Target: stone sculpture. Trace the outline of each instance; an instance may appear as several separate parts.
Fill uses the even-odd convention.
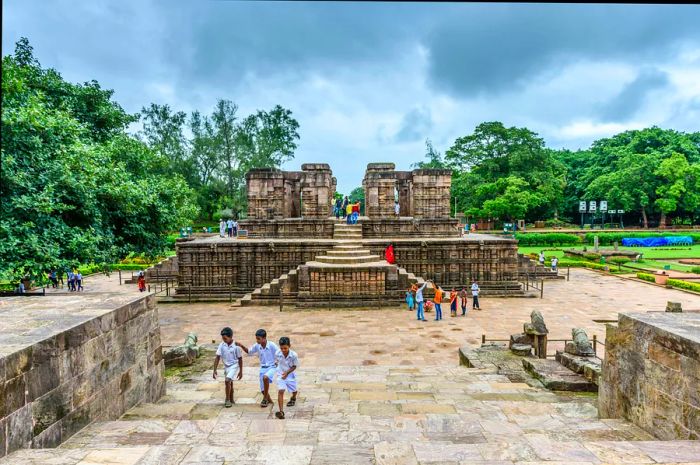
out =
[[[544,321],[544,319],[540,311],[537,310],[533,310],[530,315],[531,319],[531,323],[525,323],[524,328],[524,332],[527,334],[532,334],[543,335],[548,333],[548,330]]]
[[[571,354],[581,356],[594,356],[595,354],[587,335],[584,329],[580,328],[572,328],[572,342],[567,342],[565,348],[565,352]]]
[[[674,302],[668,301],[667,304],[665,311],[667,312],[678,313],[682,313],[682,306],[680,302]]]
[[[197,344],[198,339],[196,333],[189,333],[186,338],[183,344],[171,348],[164,352],[163,356],[166,367],[183,367],[192,365],[196,359],[200,354],[200,348]]]

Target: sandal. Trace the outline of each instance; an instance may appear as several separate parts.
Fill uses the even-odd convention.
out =
[[[264,408],[271,404],[271,402],[267,402],[269,401],[267,399],[263,399],[260,405],[261,408]]]
[[[295,405],[296,398],[292,398],[287,402],[286,406],[291,407]]]
[[[275,413],[276,418],[281,419],[285,419],[285,415],[284,412],[280,411],[279,411]]]

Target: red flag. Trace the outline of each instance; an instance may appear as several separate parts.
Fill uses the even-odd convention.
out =
[[[396,263],[393,244],[390,244],[385,250],[385,260],[391,264],[395,264]]]

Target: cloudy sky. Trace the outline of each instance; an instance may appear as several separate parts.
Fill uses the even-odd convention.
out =
[[[423,157],[427,137],[440,152],[448,149],[457,137],[471,133],[479,122],[498,120],[507,125],[525,126],[541,134],[551,147],[586,148],[591,141],[627,129],[653,125],[687,131],[700,131],[700,5],[599,5],[408,3],[283,3],[211,1],[64,1],[4,0],[3,7],[2,54],[10,53],[19,37],[27,36],[41,65],[57,68],[68,81],[98,80],[103,87],[115,89],[115,99],[130,113],[153,101],[187,112],[197,109],[209,112],[218,97],[235,101],[243,115],[279,104],[291,109],[300,124],[301,138],[295,159],[284,167],[297,170],[303,162],[329,162],[337,178],[339,191],[347,192],[360,184],[367,162],[392,161],[403,170]]]

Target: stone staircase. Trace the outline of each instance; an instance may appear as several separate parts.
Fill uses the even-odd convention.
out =
[[[351,240],[358,241],[362,240],[362,226],[360,223],[352,225],[350,225],[343,223],[334,223],[333,239],[340,240]]]
[[[273,408],[261,409],[257,367],[246,366],[243,379],[235,383],[235,406],[223,408],[223,381],[212,381],[210,371],[190,376],[185,381],[168,384],[167,395],[157,402],[134,407],[117,420],[91,423],[56,449],[22,449],[0,460],[4,465],[83,464],[210,464],[241,463],[262,465],[393,464],[421,465],[438,463],[461,464],[628,464],[633,463],[666,464],[696,463],[700,453],[700,441],[658,441],[634,425],[622,420],[598,419],[595,396],[552,392],[522,383],[515,383],[489,369],[471,369],[455,366],[345,366],[299,367],[299,399],[295,407],[286,407],[286,420],[275,419]]]
[[[351,243],[341,243],[337,245],[332,249],[328,251],[326,255],[315,257],[314,261],[325,264],[334,265],[351,265],[371,263],[382,262],[383,260],[379,255],[371,254],[370,250],[365,248],[359,243],[353,242]]]

